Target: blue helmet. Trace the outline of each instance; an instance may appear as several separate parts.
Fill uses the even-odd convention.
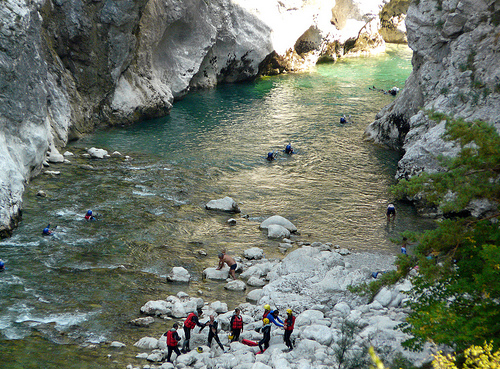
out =
[[[86,214],[87,216],[91,216],[92,214],[92,210],[88,210]]]
[[[287,149],[288,151],[291,150],[291,146],[289,143],[286,147],[286,151]]]
[[[272,158],[274,155],[274,153],[273,152],[269,152],[267,156],[268,158]]]
[[[5,265],[4,261],[0,259],[0,269],[3,269]]]

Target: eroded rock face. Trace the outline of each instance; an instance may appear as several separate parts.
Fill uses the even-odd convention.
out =
[[[500,131],[500,65],[498,36],[500,32],[500,2],[491,0],[429,1],[412,2],[408,10],[406,21],[409,45],[413,50],[413,70],[405,85],[404,89],[394,101],[377,114],[375,121],[369,125],[365,133],[367,138],[405,153],[399,163],[396,178],[407,178],[425,171],[432,172],[443,170],[435,159],[438,154],[453,155],[459,150],[449,143],[442,140],[441,136],[444,131],[444,123],[437,123],[428,119],[421,109],[432,110],[471,121],[477,119],[492,123]]]
[[[71,141],[101,125],[126,124],[167,114],[175,98],[180,98],[190,90],[250,79],[261,73],[271,74],[308,68],[320,61],[332,61],[348,53],[358,55],[383,46],[383,41],[378,34],[379,25],[378,14],[384,1],[339,0],[333,4],[326,0],[311,2],[292,0],[187,0],[182,2],[171,0],[108,0],[104,1],[70,0],[5,0],[0,9],[0,123],[0,236],[7,236],[20,219],[24,186],[29,179],[40,172],[41,163],[48,158],[60,160],[59,150]],[[458,17],[446,23],[448,34],[461,25]]]

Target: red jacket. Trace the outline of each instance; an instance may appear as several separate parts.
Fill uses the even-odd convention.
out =
[[[178,335],[176,330],[169,330],[167,333],[167,346],[177,346],[180,339],[179,335]]]
[[[184,327],[191,329],[193,329],[196,325],[196,323],[195,319],[192,318],[195,317],[197,321],[197,317],[196,314],[192,313],[190,313],[184,322]]]
[[[242,329],[243,327],[243,320],[241,316],[233,315],[232,319],[231,320],[231,328],[234,329]]]

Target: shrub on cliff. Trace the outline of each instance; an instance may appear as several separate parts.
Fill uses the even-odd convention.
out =
[[[472,344],[482,344],[485,340],[491,341],[497,349],[500,345],[500,233],[498,222],[500,197],[500,137],[494,127],[484,122],[465,122],[461,120],[452,120],[444,116],[434,114],[434,119],[447,119],[445,139],[455,141],[461,148],[459,155],[453,158],[441,157],[440,161],[448,171],[430,174],[426,173],[398,183],[392,190],[399,197],[420,195],[432,204],[439,206],[445,214],[460,214],[472,200],[485,199],[496,204],[496,210],[483,219],[453,216],[440,222],[437,228],[417,235],[418,244],[415,248],[413,260],[400,257],[399,264],[400,271],[406,272],[417,266],[420,274],[412,279],[414,286],[409,293],[411,312],[406,321],[400,328],[412,337],[404,343],[408,348],[417,349],[428,340],[441,344],[450,345],[460,352]]]

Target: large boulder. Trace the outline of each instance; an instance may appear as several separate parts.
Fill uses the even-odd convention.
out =
[[[265,229],[269,228],[270,225],[279,225],[287,229],[291,232],[296,232],[297,230],[296,226],[287,219],[281,216],[275,215],[268,218],[261,223],[260,226],[261,229]]]
[[[149,301],[144,305],[140,308],[141,313],[149,315],[167,315],[171,314],[172,310],[172,303],[168,302],[164,300],[158,300],[154,301]]]
[[[174,282],[187,283],[189,282],[191,277],[190,274],[185,268],[181,267],[173,267],[170,273],[166,277],[169,282]]]
[[[229,268],[226,266],[219,270],[213,267],[207,268],[203,270],[203,278],[207,279],[216,280],[225,280],[228,278],[229,274]]]

